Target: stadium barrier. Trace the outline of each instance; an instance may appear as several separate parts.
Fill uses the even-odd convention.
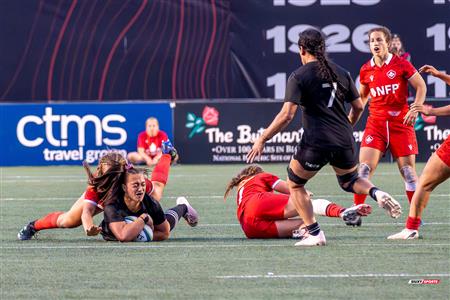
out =
[[[229,99],[209,101],[151,102],[141,102],[137,101],[108,103],[93,102],[48,104],[0,104],[2,127],[0,131],[0,138],[3,142],[0,148],[0,166],[76,165],[80,165],[83,159],[93,164],[107,149],[115,149],[125,154],[130,151],[135,151],[138,133],[144,130],[145,120],[152,115],[160,120],[160,128],[166,131],[177,147],[183,164],[239,163],[245,162],[245,155],[251,147],[253,139],[258,136],[280,110],[283,102],[266,99],[255,99],[249,100]],[[420,117],[415,126],[419,147],[418,161],[424,163],[450,133],[450,117]],[[288,161],[301,137],[301,111],[286,129],[267,143],[260,162],[270,163]],[[367,109],[355,128],[353,133],[359,148],[367,116]],[[426,101],[437,107],[449,104],[449,100],[434,100],[430,99]],[[382,161],[392,161],[391,155],[386,155]]]
[[[0,134],[2,145],[0,149],[0,166],[7,166],[72,165],[80,165],[84,159],[93,164],[107,149],[115,149],[125,154],[129,151],[135,151],[139,132],[145,130],[145,120],[150,116],[157,117],[160,121],[160,126],[168,132],[170,138],[172,138],[172,110],[169,102],[135,102],[107,103],[91,102],[75,103],[74,102],[61,104],[0,104],[2,127]]]

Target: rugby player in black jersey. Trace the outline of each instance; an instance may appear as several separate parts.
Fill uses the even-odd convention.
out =
[[[104,219],[101,225],[102,229],[101,234],[105,240],[126,242],[133,241],[143,229],[146,224],[153,228],[153,241],[159,241],[168,239],[172,230],[176,225],[181,217],[184,217],[190,226],[196,226],[198,221],[198,215],[195,210],[184,197],[178,197],[176,206],[164,212],[159,203],[146,193],[146,183],[143,170],[134,168],[127,170],[124,177],[123,192],[115,201],[105,206],[104,211]],[[126,223],[124,218],[128,216],[136,216],[137,218],[134,222]]]
[[[363,112],[364,106],[352,79],[348,71],[327,59],[324,35],[320,31],[313,29],[307,29],[300,34],[298,42],[300,55],[303,66],[294,71],[290,76],[287,83],[285,101],[281,110],[269,126],[254,143],[253,147],[247,155],[247,162],[252,162],[261,155],[266,141],[285,128],[293,119],[299,106],[303,109],[302,120],[304,131],[302,138],[290,162],[288,169],[288,179],[290,194],[296,209],[307,226],[307,233],[301,241],[297,242],[295,246],[305,246],[326,245],[325,236],[315,219],[312,204],[304,186],[323,166],[329,163],[334,168],[340,187],[348,192],[360,194],[368,194],[395,219],[401,215],[401,208],[399,204],[393,197],[377,188],[368,180],[359,177],[357,170],[358,161],[352,127],[358,120]],[[348,116],[345,109],[345,103],[349,103],[351,107]]]

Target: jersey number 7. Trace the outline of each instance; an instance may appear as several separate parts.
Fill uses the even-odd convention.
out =
[[[331,94],[329,99],[327,107],[332,107],[335,97],[337,87],[337,83],[335,82],[333,82],[332,85],[333,85],[333,89],[331,90]],[[329,88],[331,87],[329,83],[323,83],[322,86],[324,88]]]

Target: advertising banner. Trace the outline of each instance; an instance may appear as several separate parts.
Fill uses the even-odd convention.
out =
[[[38,104],[0,104],[1,116],[1,122],[0,139],[2,143],[0,150],[0,166],[14,166],[27,165],[31,166],[44,165],[80,165],[83,160],[93,163],[110,148],[125,154],[130,151],[136,151],[137,137],[140,132],[145,130],[145,122],[148,117],[156,117],[160,123],[160,128],[172,138],[172,113],[169,103],[135,103],[116,103],[112,104],[90,103]]]
[[[253,140],[269,125],[282,106],[282,102],[267,101],[263,100],[248,102],[234,101],[229,102],[189,103],[178,103],[175,108],[174,119],[175,143],[180,154],[181,163],[195,163],[199,164],[220,163],[241,163],[245,162],[246,155],[251,148]],[[262,156],[259,163],[288,162],[296,146],[300,140],[303,129],[301,127],[301,111],[298,111],[296,117],[286,129],[267,142]],[[416,130],[419,147],[419,154],[416,161],[426,161],[431,154],[450,133],[450,118],[442,117],[420,117],[416,124]],[[366,109],[361,119],[355,127],[353,134],[358,147],[361,143],[368,114]],[[438,107],[450,103],[447,101],[433,101],[432,105]],[[393,161],[389,152],[383,157],[382,161]]]

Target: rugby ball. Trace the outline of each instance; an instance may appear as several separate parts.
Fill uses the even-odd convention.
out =
[[[139,234],[134,240],[136,242],[148,242],[152,241],[153,237],[153,232],[150,226],[146,225],[145,225],[143,229]],[[132,216],[126,216],[124,220],[127,224],[130,223],[134,222],[137,218],[138,217]]]

